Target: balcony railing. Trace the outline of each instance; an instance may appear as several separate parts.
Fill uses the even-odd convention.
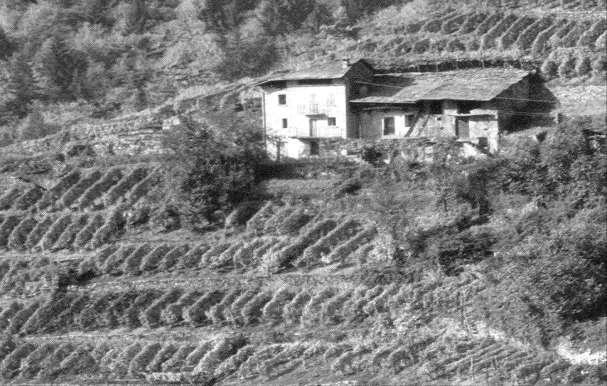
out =
[[[329,126],[331,127],[315,128],[304,128],[294,127],[284,128],[273,130],[268,134],[273,135],[286,137],[299,138],[332,138],[345,137],[345,129],[339,127]]]
[[[306,115],[328,115],[329,111],[329,109],[327,106],[319,104],[300,104],[302,105],[298,105],[298,113]]]

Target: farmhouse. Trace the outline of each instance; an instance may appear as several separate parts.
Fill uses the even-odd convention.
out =
[[[512,119],[524,109],[529,99],[529,72],[517,69],[501,68],[487,68],[425,73],[402,73],[380,74],[364,59],[353,63],[343,60],[305,70],[274,76],[258,84],[263,91],[263,111],[264,125],[271,154],[284,157],[295,158],[322,155],[320,143],[331,138],[376,140],[451,137],[474,146],[485,152],[498,151],[500,133],[511,128]]]

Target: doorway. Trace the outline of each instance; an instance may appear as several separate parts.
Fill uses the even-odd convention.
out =
[[[456,121],[456,134],[457,138],[462,139],[469,139],[470,135],[469,130],[469,118],[467,117],[458,117]]]

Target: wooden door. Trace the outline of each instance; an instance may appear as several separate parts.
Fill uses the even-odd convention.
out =
[[[310,136],[313,137],[317,137],[318,135],[318,128],[319,126],[318,121],[320,120],[316,119],[310,119]]]
[[[464,139],[468,139],[469,137],[469,121],[468,117],[458,117],[456,121],[456,136],[459,138]]]

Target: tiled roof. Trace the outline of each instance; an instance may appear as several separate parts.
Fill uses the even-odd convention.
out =
[[[427,73],[405,73],[376,75],[372,83],[368,85],[370,91],[367,97],[351,100],[356,103],[413,103],[423,100],[455,100],[488,101],[493,99],[511,86],[517,83],[530,73],[526,71],[516,69],[494,68],[472,69]]]
[[[344,77],[352,67],[352,66],[361,61],[351,62],[349,66],[344,66],[341,60],[315,66],[303,70],[292,72],[285,72],[272,75],[258,84],[262,84],[272,82],[294,80],[314,80],[335,79],[339,79]]]

